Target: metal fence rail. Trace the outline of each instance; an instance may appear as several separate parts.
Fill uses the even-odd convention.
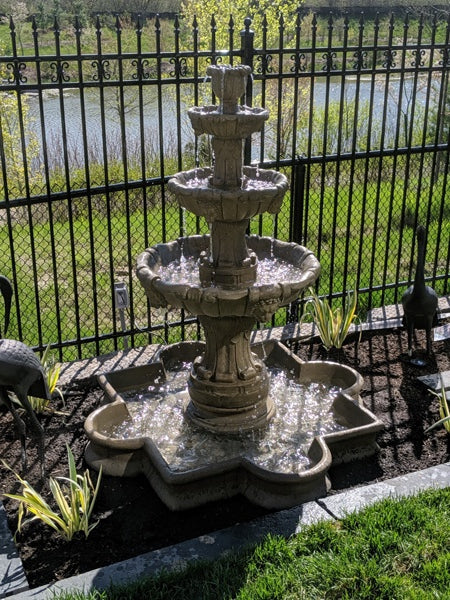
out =
[[[428,228],[427,277],[439,293],[448,293],[450,265],[450,199],[448,189],[450,134],[450,20],[421,18],[417,20],[328,18],[324,21],[299,11],[293,20],[281,17],[274,33],[263,18],[257,46],[250,18],[237,30],[232,18],[227,25],[227,49],[217,46],[214,18],[208,33],[177,19],[170,23],[157,18],[145,24],[138,20],[130,34],[118,17],[112,29],[103,28],[99,18],[91,28],[82,28],[77,20],[72,32],[60,31],[57,22],[50,37],[32,22],[27,45],[11,20],[10,45],[0,56],[1,87],[0,130],[0,271],[14,281],[16,303],[10,334],[41,350],[50,342],[64,360],[108,352],[123,346],[198,336],[197,319],[180,311],[159,311],[149,307],[132,271],[136,256],[149,245],[206,230],[207,224],[180,209],[165,187],[174,172],[212,162],[209,139],[196,139],[185,115],[188,107],[215,102],[204,76],[208,63],[247,63],[254,69],[243,102],[267,107],[272,115],[261,133],[245,141],[245,161],[285,171],[292,183],[278,217],[264,215],[251,222],[251,231],[303,243],[316,252],[322,264],[319,293],[337,297],[350,288],[358,289],[360,310],[396,301],[412,275],[415,227],[420,223]],[[118,306],[113,284],[125,282],[131,303],[125,313]],[[280,325],[297,312],[282,309],[273,320]],[[208,49],[200,43],[208,35]]]

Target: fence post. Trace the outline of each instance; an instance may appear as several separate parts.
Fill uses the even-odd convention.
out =
[[[249,66],[253,70],[254,42],[254,31],[250,29],[251,22],[251,18],[247,17],[244,21],[244,29],[240,31],[241,39],[241,64]],[[245,97],[245,104],[252,107],[253,83],[253,78],[248,76]],[[251,135],[244,141],[244,164],[248,166],[251,162]]]
[[[304,244],[302,222],[303,222],[304,202],[306,167],[301,156],[297,156],[296,160],[293,166],[291,189],[290,220],[290,229],[289,240],[298,244]],[[286,312],[287,323],[298,322],[300,314],[300,307],[301,299],[297,299],[288,306]]]
[[[293,176],[290,223],[290,240],[298,244],[304,243],[303,229],[302,220],[303,222],[305,182],[306,170],[306,166],[301,157],[297,157],[293,171]]]

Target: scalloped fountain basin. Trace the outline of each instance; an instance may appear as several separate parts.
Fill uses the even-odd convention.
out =
[[[100,430],[100,434],[113,439],[122,440],[148,437],[152,439],[172,472],[184,472],[208,466],[212,461],[243,457],[261,468],[280,473],[298,473],[312,465],[308,454],[309,448],[315,436],[346,429],[336,421],[331,410],[334,399],[338,393],[338,388],[331,388],[322,383],[303,384],[296,381],[281,369],[270,369],[271,381],[269,395],[278,400],[277,413],[265,430],[247,431],[234,435],[218,435],[195,426],[185,426],[184,415],[189,400],[187,382],[192,363],[181,363],[179,370],[167,371],[164,379],[137,391],[126,392],[121,395],[127,407],[129,418]]]
[[[195,426],[183,417],[189,399],[186,386],[187,374],[185,361],[191,361],[204,348],[204,344],[186,342],[165,348],[154,364],[111,373],[98,378],[110,403],[91,414],[85,425],[90,442],[85,458],[89,464],[111,475],[133,475],[143,472],[164,502],[173,509],[181,509],[242,493],[255,503],[272,508],[287,507],[325,494],[328,487],[327,472],[331,464],[351,457],[372,454],[376,448],[375,437],[382,425],[371,413],[359,405],[359,394],[362,384],[361,377],[354,370],[335,363],[303,363],[278,343],[259,344],[252,347],[262,356],[271,372],[271,393],[276,397],[277,415],[265,429],[236,435],[217,435]],[[334,382],[348,387],[339,390]]]
[[[215,316],[254,316],[263,321],[267,321],[278,308],[288,304],[297,298],[303,289],[314,282],[318,275],[319,264],[312,252],[297,244],[254,235],[246,237],[246,244],[250,252],[254,253],[258,260],[257,282],[250,286],[244,283],[240,289],[224,289],[209,282],[201,282],[199,277],[198,262],[203,253],[208,253],[210,246],[210,235],[191,236],[164,244],[160,244],[148,249],[138,257],[137,275],[153,305],[181,307],[195,314]]]
[[[237,106],[237,113],[229,114],[224,114],[220,106],[214,105],[209,106],[189,108],[188,113],[193,129],[197,135],[204,134],[204,133],[226,139],[242,139],[261,129],[264,123],[269,118],[269,112],[265,109],[259,107]]]
[[[283,174],[276,171],[254,167],[245,166],[240,169],[239,185],[231,188],[225,187],[221,188],[210,183],[215,170],[210,167],[198,168],[178,173],[168,181],[168,188],[176,195],[180,205],[198,216],[204,217],[208,222],[221,221],[228,221],[235,222],[244,220],[266,212],[275,214],[279,212],[285,194],[289,186],[289,182]]]

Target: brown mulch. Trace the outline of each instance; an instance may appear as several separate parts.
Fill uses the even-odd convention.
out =
[[[29,524],[17,537],[17,543],[30,586],[34,587],[128,558],[265,514],[269,511],[253,505],[242,497],[209,504],[200,508],[176,513],[170,511],[160,501],[144,478],[126,479],[104,477],[94,515],[100,521],[87,540],[77,538],[68,544],[40,522]],[[401,329],[385,332],[364,333],[355,359],[355,342],[350,339],[337,359],[356,368],[364,377],[363,397],[366,406],[384,422],[386,426],[377,439],[381,450],[373,457],[335,467],[330,470],[332,492],[393,477],[450,461],[450,436],[442,427],[426,434],[425,429],[439,418],[437,399],[425,391],[416,378],[421,375],[450,369],[450,339],[433,343],[434,355],[425,368],[414,367],[406,359],[406,335]],[[84,419],[102,400],[102,391],[95,387],[88,390],[68,391],[66,400],[65,416],[47,415],[39,417],[46,431],[46,467],[54,475],[67,475],[66,442],[70,446],[76,458],[79,470],[84,470],[83,454],[87,441],[83,427]],[[20,447],[10,414],[0,408],[0,457],[15,469],[20,471]],[[47,495],[48,489],[41,479],[35,443],[31,439],[28,450],[29,466],[23,477]],[[16,492],[20,489],[12,473],[1,466],[1,492]],[[303,359],[324,358],[319,344],[299,345],[296,352]],[[17,524],[17,503],[4,498],[10,528],[14,532]],[[425,346],[424,336],[419,331],[416,342],[420,349]]]

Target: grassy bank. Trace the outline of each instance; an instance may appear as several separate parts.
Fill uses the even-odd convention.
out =
[[[139,195],[131,201],[125,193],[118,193],[113,197],[80,198],[69,203],[64,201],[38,205],[30,213],[16,214],[11,229],[0,225],[0,252],[3,257],[11,256],[18,288],[17,298],[25,342],[32,344],[41,336],[43,345],[56,342],[61,335],[54,314],[61,320],[64,340],[109,333],[120,325],[112,303],[112,283],[116,281],[135,282],[134,267],[136,258],[146,247],[178,238],[181,227],[187,235],[208,232],[207,222],[183,211],[169,198],[162,207],[161,198]],[[428,232],[427,265],[434,265],[437,274],[445,273],[445,253],[439,252],[440,237],[450,219],[447,209],[441,212],[445,176],[434,183],[422,181],[422,198],[413,193],[414,181],[406,189],[402,180],[341,185],[336,195],[334,187],[328,187],[321,191],[318,186],[311,186],[304,218],[305,245],[317,255],[322,265],[319,293],[357,288],[371,289],[384,283],[408,280],[415,224],[429,222]],[[271,214],[252,220],[250,232],[288,240],[290,200],[288,195],[276,220]],[[145,327],[149,321],[143,290],[136,284],[132,297],[133,323]],[[363,318],[370,299],[373,306],[395,302],[395,289],[375,294],[360,294],[359,311]],[[180,318],[180,311],[173,310],[168,318],[163,312],[152,309],[150,319],[153,324]],[[99,349],[86,350],[95,354],[113,351],[113,340],[105,340]],[[136,345],[147,344],[146,334],[137,334]],[[17,321],[13,317],[10,336],[18,336]],[[181,332],[174,328],[170,341],[176,341]],[[77,358],[68,347],[65,360]],[[284,323],[285,315],[280,312],[279,325]]]
[[[179,600],[213,600],[237,599],[241,600],[284,599],[296,600],[341,599],[375,599],[403,600],[448,599],[450,586],[450,540],[448,534],[448,524],[450,520],[450,489],[428,491],[402,500],[383,500],[357,514],[348,515],[344,520],[319,523],[304,529],[301,533],[287,540],[280,537],[268,537],[263,543],[243,553],[230,555],[212,563],[196,563],[181,571],[142,580],[123,587],[115,587],[102,592],[93,591],[86,595],[81,593],[63,593],[55,597],[60,600],[133,600],[142,598]]]

